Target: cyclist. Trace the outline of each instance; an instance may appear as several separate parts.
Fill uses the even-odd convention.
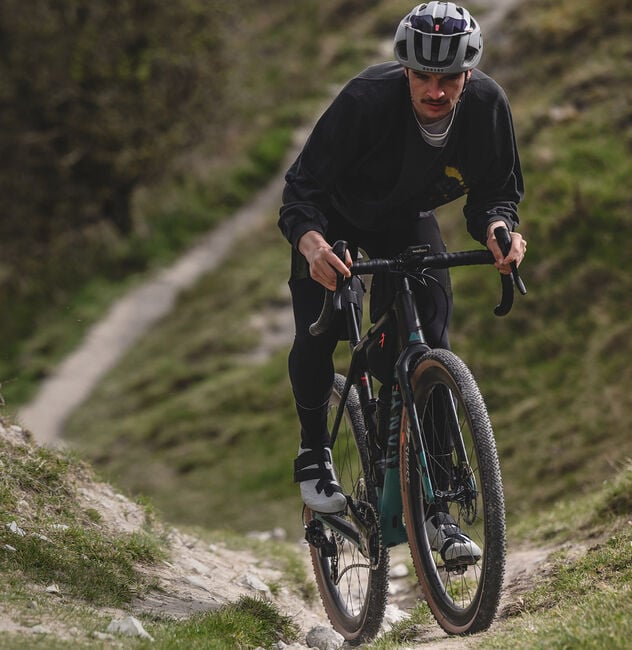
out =
[[[469,234],[489,248],[501,273],[510,273],[510,262],[521,262],[527,243],[515,229],[518,223],[517,206],[523,195],[523,183],[509,103],[498,84],[477,69],[484,46],[479,25],[466,9],[449,2],[434,1],[416,6],[399,22],[394,39],[395,61],[371,66],[349,82],[319,119],[303,149],[287,173],[278,227],[292,245],[291,291],[296,331],[289,359],[289,373],[301,428],[299,454],[293,466],[303,501],[311,510],[329,513],[342,510],[347,504],[335,476],[326,421],[334,370],[332,356],[339,337],[337,330],[312,338],[307,327],[318,318],[325,288],[335,289],[336,271],[346,276],[359,247],[371,257],[395,255],[414,243],[430,244],[434,252],[445,250],[433,209],[467,194],[464,212]],[[429,346],[449,348],[448,327],[453,308],[448,271],[433,271],[434,281],[414,288],[422,312]],[[448,558],[480,555],[480,549],[460,531],[453,519],[439,508],[431,512],[425,526],[436,550]],[[371,292],[371,316],[373,320],[387,304],[388,283],[376,275]],[[511,232],[512,246],[506,257],[502,254],[492,231],[501,224]],[[331,244],[340,238],[349,242],[352,250],[343,264],[333,252]]]

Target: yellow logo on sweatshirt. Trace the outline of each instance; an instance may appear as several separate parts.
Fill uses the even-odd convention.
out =
[[[456,167],[446,166],[444,172],[446,177],[455,179],[465,194],[470,190],[465,183],[463,178],[460,172]]]

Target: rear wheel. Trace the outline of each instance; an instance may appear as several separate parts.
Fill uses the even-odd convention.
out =
[[[358,645],[375,637],[380,629],[386,604],[388,572],[388,551],[381,548],[378,521],[376,516],[377,494],[370,478],[364,422],[357,392],[352,388],[344,407],[344,416],[332,452],[338,479],[344,493],[352,497],[359,508],[354,517],[349,508],[339,517],[357,531],[363,527],[361,548],[328,525],[325,517],[317,515],[306,508],[306,523],[318,541],[318,546],[310,543],[310,551],[316,579],[324,607],[333,626],[351,645]],[[340,404],[345,381],[341,375],[336,375],[329,408],[329,424],[331,427]],[[366,523],[364,527],[358,526],[358,517]]]
[[[414,448],[407,414],[403,416],[401,434],[401,473],[405,522],[412,557],[418,578],[431,611],[443,629],[452,634],[474,633],[486,629],[491,623],[497,611],[503,581],[505,558],[505,513],[501,476],[493,433],[484,402],[474,379],[465,364],[454,354],[446,350],[431,350],[420,359],[412,374],[411,382],[426,455],[426,468]],[[426,530],[425,520],[438,511],[449,513],[461,530],[482,552],[479,558],[453,560],[445,559],[432,543]],[[424,498],[423,482],[429,480],[432,484],[436,502],[431,506]]]

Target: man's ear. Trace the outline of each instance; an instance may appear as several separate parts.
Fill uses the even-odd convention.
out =
[[[465,78],[466,84],[469,81],[472,75],[472,70],[468,70],[466,73],[466,80]]]

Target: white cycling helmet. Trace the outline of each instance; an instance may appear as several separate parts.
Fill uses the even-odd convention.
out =
[[[424,72],[449,74],[468,71],[478,64],[482,56],[483,42],[480,27],[467,10],[451,2],[432,1],[417,6],[400,22],[394,40],[394,50],[396,59],[405,67]]]

